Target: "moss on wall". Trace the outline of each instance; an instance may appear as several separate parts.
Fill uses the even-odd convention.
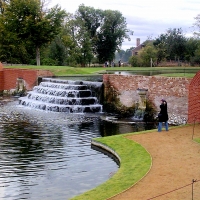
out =
[[[135,111],[135,105],[134,105],[131,107],[127,107],[125,106],[120,102],[119,95],[115,89],[111,86],[109,85],[111,84],[107,84],[105,85],[104,86],[104,103],[103,101],[104,110],[109,113],[113,113],[119,115],[121,117],[126,117],[133,116]]]

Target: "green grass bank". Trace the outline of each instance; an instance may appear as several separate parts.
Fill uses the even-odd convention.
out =
[[[139,144],[125,137],[131,134],[122,134],[118,135],[100,138],[95,138],[94,140],[99,142],[107,146],[116,152],[119,156],[121,160],[120,164],[120,168],[118,170],[109,180],[95,188],[84,193],[71,199],[72,200],[101,200],[106,199],[115,195],[129,188],[140,180],[145,176],[150,169],[152,162],[150,154]],[[149,131],[142,131],[144,132],[130,133],[133,134],[144,134]],[[152,132],[156,130],[151,130]]]

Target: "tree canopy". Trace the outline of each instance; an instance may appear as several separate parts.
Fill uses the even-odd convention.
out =
[[[176,28],[172,29],[168,29],[166,33],[164,34],[162,34],[155,40],[154,45],[161,51],[162,49],[162,53],[164,50],[166,54],[165,56],[169,59],[173,59],[173,60],[177,58],[178,59],[183,59],[184,57],[185,48],[186,40],[185,36],[184,36],[181,28],[176,29]]]
[[[42,1],[38,0],[0,0],[0,59],[4,61],[12,62],[31,63],[35,54],[37,65],[40,65],[40,52],[42,49],[42,63],[52,61],[54,60],[56,64],[80,64],[84,66],[89,63],[90,64],[94,59],[98,59],[98,62],[112,61],[115,56],[115,52],[120,49],[122,43],[125,38],[129,38],[126,20],[119,11],[95,9],[95,8],[86,6],[82,3],[74,14],[67,13],[57,5],[52,8],[48,9],[44,6],[45,0]],[[49,56],[49,60],[46,59],[45,56]]]
[[[96,9],[92,7],[88,7],[83,4],[81,4],[78,9],[75,16],[75,20],[76,20],[78,25],[77,30],[77,34],[81,33],[88,35],[83,37],[88,39],[87,40],[88,45],[90,46],[93,54],[98,58],[99,62],[111,61],[114,59],[116,50],[119,50],[125,38],[129,38],[128,33],[127,25],[125,19],[119,11],[110,10],[106,10]],[[85,30],[83,31],[80,30]]]
[[[50,9],[45,10],[41,1],[37,0],[13,0],[7,3],[4,3],[4,12],[0,16],[0,27],[1,29],[0,34],[0,38],[2,39],[0,43],[2,48],[1,49],[4,53],[4,59],[8,60],[12,57],[19,52],[19,55],[23,55],[30,51],[32,54],[32,49],[35,49],[36,55],[37,65],[40,65],[40,48],[49,42],[52,41],[59,32],[65,16],[65,11],[61,9],[58,5]],[[27,60],[19,59],[23,62],[27,62]]]
[[[151,38],[151,43],[146,43],[141,51],[137,56],[130,58],[134,47],[126,50],[121,50],[122,43],[126,39],[130,40],[129,36],[130,30],[128,30],[126,21],[121,12],[114,10],[107,10],[97,9],[81,4],[75,13],[67,13],[57,5],[51,8],[46,7],[45,4],[48,0],[0,0],[0,60],[13,63],[32,64],[40,64],[55,65],[70,65],[72,66],[79,65],[83,67],[92,63],[103,63],[109,61],[110,63],[116,59],[121,60],[126,63],[129,59],[133,66],[150,66],[150,60],[157,64],[165,60],[177,60],[186,61],[194,64],[200,62],[200,42],[199,38],[200,34],[200,13],[195,19],[195,25],[197,29],[194,37],[189,38],[185,37],[181,28],[170,28],[153,40]]]

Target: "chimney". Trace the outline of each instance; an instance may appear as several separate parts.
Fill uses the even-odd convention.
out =
[[[140,38],[137,38],[136,41],[136,46],[139,46],[140,44]]]

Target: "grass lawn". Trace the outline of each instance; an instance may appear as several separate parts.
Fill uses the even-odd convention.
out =
[[[195,142],[200,143],[200,138],[195,138],[194,141],[197,141]]]
[[[80,75],[88,75],[99,74],[107,73],[107,71],[133,71],[131,72],[138,71],[142,72],[149,71],[157,71],[162,72],[162,76],[181,77],[185,77],[189,78],[193,77],[196,73],[196,72],[200,70],[200,67],[151,67],[110,67],[106,68],[102,67],[78,67],[60,66],[7,66],[4,68],[13,68],[32,69],[37,69],[50,70],[56,76],[61,76]],[[180,72],[181,69],[181,74]]]

